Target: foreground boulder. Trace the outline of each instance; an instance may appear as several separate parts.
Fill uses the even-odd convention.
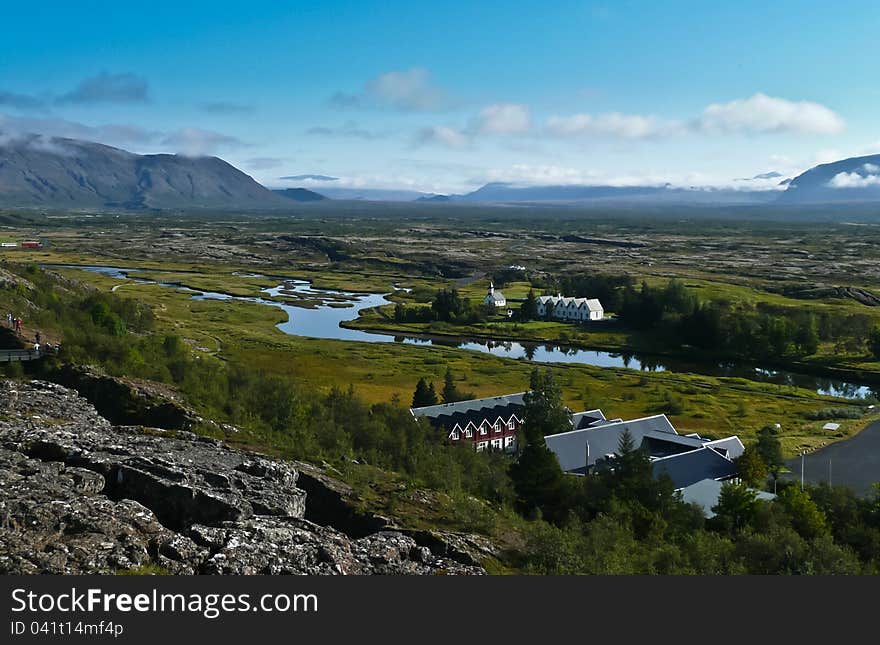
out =
[[[0,382],[0,573],[106,573],[154,568],[180,574],[382,574],[483,573],[482,568],[439,556],[407,534],[386,530],[352,536],[308,519],[332,515],[315,508],[310,513],[307,492],[298,486],[299,471],[294,465],[231,449],[216,441],[185,432],[111,425],[83,398],[61,386],[37,381],[28,383]],[[328,495],[315,495],[315,503],[327,502]],[[317,491],[313,474],[309,477],[310,488]]]

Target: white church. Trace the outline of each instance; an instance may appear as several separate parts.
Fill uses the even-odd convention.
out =
[[[493,282],[490,282],[488,292],[484,299],[484,304],[498,308],[505,308],[507,305],[506,299],[503,293],[495,290]]]
[[[545,318],[549,316],[566,321],[582,322],[604,320],[604,311],[603,307],[598,299],[564,297],[560,295],[555,296],[539,296],[537,303],[538,315]]]

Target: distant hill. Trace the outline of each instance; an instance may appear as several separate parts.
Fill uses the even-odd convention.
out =
[[[0,205],[16,207],[33,207],[159,209],[198,208],[282,208],[291,206],[289,200],[271,191],[228,163],[216,157],[195,158],[169,154],[139,155],[116,148],[86,141],[30,135],[15,139],[7,139],[0,146]]]
[[[436,203],[446,203],[451,202],[453,198],[447,195],[437,194],[433,195],[425,195],[418,197],[415,201],[419,202]]]
[[[285,176],[278,178],[282,180],[301,181],[305,181],[309,180],[323,182],[329,182],[338,181],[339,178],[325,175],[315,174],[302,174],[300,175]]]
[[[288,199],[299,202],[312,202],[325,200],[329,199],[326,196],[304,188],[288,188],[286,189],[277,189],[273,191],[277,194]]]
[[[780,197],[780,203],[849,203],[880,202],[880,154],[846,159],[832,163],[819,165],[794,178]]]
[[[676,188],[668,185],[656,186],[587,186],[583,185],[517,186],[505,183],[490,183],[468,194],[454,197],[455,201],[490,203],[564,203],[613,202],[639,204],[757,204],[773,202],[780,194],[776,191],[735,190],[707,188]]]
[[[322,186],[321,193],[327,197],[336,200],[382,201],[414,201],[422,197],[432,195],[416,191],[389,189],[361,188]]]

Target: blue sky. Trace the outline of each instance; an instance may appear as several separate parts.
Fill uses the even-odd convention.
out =
[[[758,185],[733,180],[773,170],[788,175],[839,157],[880,152],[879,88],[873,56],[880,19],[879,3],[759,2],[717,3],[695,2],[271,2],[157,2],[147,3],[45,2],[4,6],[4,35],[0,42],[0,129],[8,136],[25,131],[88,138],[137,151],[220,155],[269,186],[323,184],[281,177],[316,173],[339,178],[333,185],[388,187],[444,192],[468,190],[488,181],[524,183],[673,183],[679,185]]]

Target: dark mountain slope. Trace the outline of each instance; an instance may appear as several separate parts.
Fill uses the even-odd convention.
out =
[[[174,208],[283,208],[290,205],[289,201],[267,189],[228,163],[216,157],[195,158],[169,154],[139,155],[101,144],[69,139],[52,139],[30,136],[7,141],[0,146],[0,205],[18,207],[51,207],[84,208],[109,207],[166,209]]]
[[[869,202],[880,201],[880,154],[846,159],[832,163],[819,165],[803,173],[792,180],[780,198],[781,203],[818,203]]]
[[[285,189],[278,189],[274,190],[275,193],[283,197],[296,202],[311,202],[327,200],[328,198],[325,196],[316,192],[303,188],[289,188]]]

